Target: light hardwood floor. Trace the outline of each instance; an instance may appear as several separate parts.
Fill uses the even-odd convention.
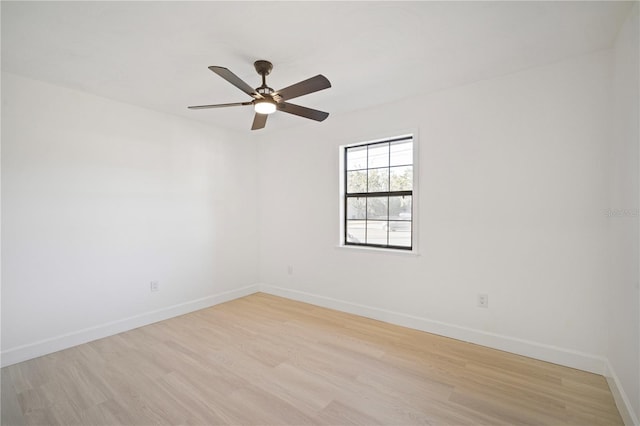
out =
[[[247,297],[21,363],[2,368],[2,425],[41,424],[111,425],[186,424],[298,425],[307,424],[415,425],[422,424],[483,424],[614,425],[622,423],[604,377],[340,312],[259,293]]]

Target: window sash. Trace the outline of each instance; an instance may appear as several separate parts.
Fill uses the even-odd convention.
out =
[[[358,194],[345,194],[343,201],[344,205],[343,228],[344,226],[344,245],[367,247],[385,248],[411,251],[413,248],[413,195],[412,191],[398,191],[396,192],[362,193]],[[349,199],[370,198],[387,198],[387,200],[391,197],[402,197],[407,196],[412,197],[411,215],[411,219],[392,218],[389,214],[389,206],[387,203],[387,211],[386,218],[382,219],[378,218],[369,218],[367,209],[365,209],[365,217],[354,219],[348,217],[348,209]],[[410,246],[391,244],[389,232],[392,232],[393,224],[401,224],[403,223],[409,224],[410,238]],[[368,225],[370,222],[375,223],[386,223],[386,236],[387,240],[386,244],[368,242],[368,235],[369,229]],[[348,235],[349,231],[349,222],[364,222],[365,242],[357,242],[349,241]]]

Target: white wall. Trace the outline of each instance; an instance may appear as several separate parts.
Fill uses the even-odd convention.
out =
[[[606,326],[608,221],[603,212],[609,205],[606,161],[610,137],[611,51],[606,51],[345,116],[335,115],[315,128],[303,127],[270,135],[261,145],[260,214],[260,276],[266,291],[362,313],[592,371],[603,372],[606,341]],[[419,256],[388,255],[339,248],[338,145],[404,132],[417,128],[420,154]],[[489,309],[476,308],[477,293],[489,294]],[[287,271],[288,264],[294,266],[291,276]]]
[[[637,4],[619,33],[614,49],[613,68],[613,135],[611,139],[610,172],[610,207],[613,213],[609,219],[611,242],[610,252],[611,260],[611,274],[606,283],[609,296],[609,320],[607,357],[610,363],[610,377],[619,384],[613,386],[624,390],[626,402],[635,414],[635,419],[627,419],[628,424],[640,420],[640,321],[638,259],[638,210],[640,206],[638,200],[638,164],[640,132],[639,83],[639,47],[640,30],[638,22],[638,6]]]
[[[4,73],[2,78],[2,351],[4,365],[87,340],[202,307],[255,290],[257,279],[257,232],[256,147],[241,134],[224,133],[206,125]],[[160,292],[150,293],[150,280],[159,280]]]

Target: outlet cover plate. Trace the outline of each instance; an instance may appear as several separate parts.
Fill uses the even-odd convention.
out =
[[[477,306],[480,307],[484,308],[488,308],[488,294],[478,294],[477,301]]]

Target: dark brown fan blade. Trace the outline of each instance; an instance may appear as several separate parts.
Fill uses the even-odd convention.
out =
[[[208,105],[192,106],[188,106],[189,109],[202,109],[217,108],[226,107],[237,106],[241,106],[252,105],[252,102],[243,102],[239,103],[234,103],[218,104]]]
[[[209,69],[235,86],[247,94],[255,98],[262,98],[262,96],[257,93],[254,88],[251,87],[245,82],[229,70],[227,68],[216,66],[210,66]]]
[[[288,113],[310,119],[317,121],[322,121],[326,119],[329,115],[329,113],[285,102],[277,103],[277,110]]]
[[[322,75],[318,75],[316,76],[287,87],[276,92],[284,101],[308,94],[325,89],[330,88],[331,84],[327,78]]]
[[[254,117],[254,119],[251,130],[256,130],[261,129],[265,127],[268,115],[269,114],[262,114],[256,113]]]

